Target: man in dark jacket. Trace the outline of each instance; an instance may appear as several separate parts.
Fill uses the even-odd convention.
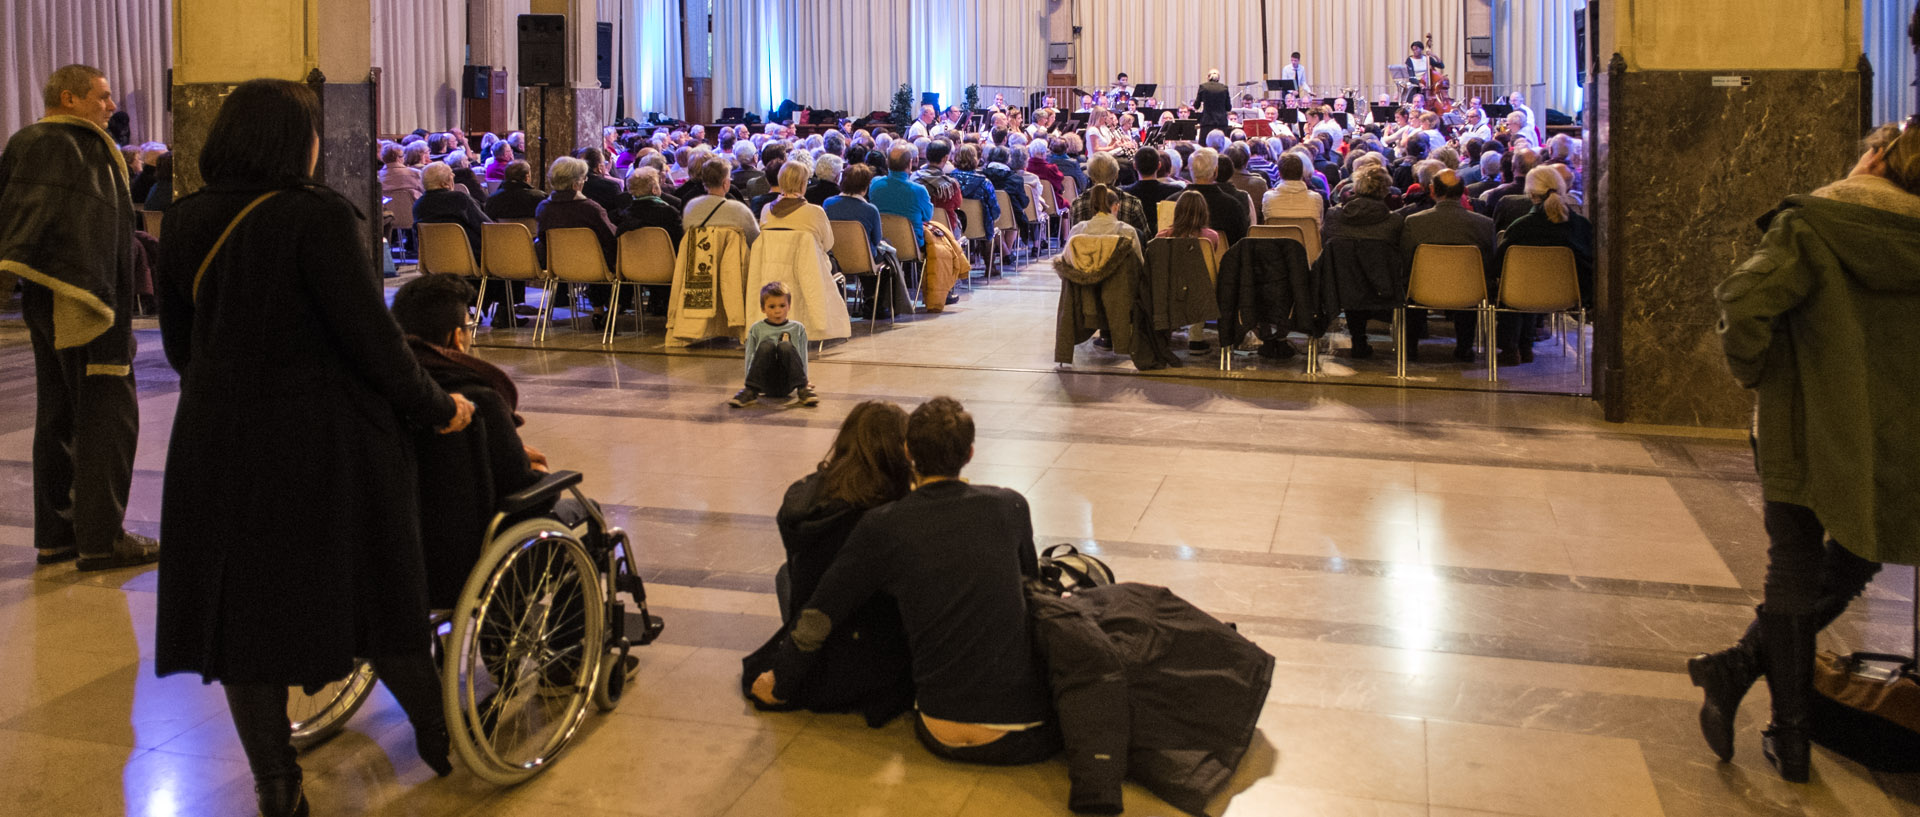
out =
[[[1153,236],[1161,227],[1158,221],[1158,205],[1161,201],[1176,198],[1185,188],[1170,181],[1171,163],[1165,160],[1157,149],[1150,147],[1141,147],[1135,157],[1135,165],[1141,180],[1125,188],[1125,192],[1134,197],[1140,202],[1148,225],[1146,236]]]
[[[589,172],[583,187],[583,193],[589,199],[600,205],[604,211],[610,214],[622,212],[630,201],[621,183],[605,173],[606,157],[598,147],[588,147],[581,151],[581,159],[588,164]]]
[[[1221,82],[1221,72],[1218,68],[1209,70],[1206,82],[1200,85],[1193,107],[1199,114],[1199,126],[1198,141],[1204,143],[1208,135],[1214,130],[1227,131],[1232,104],[1230,89]]]
[[[545,192],[529,184],[531,168],[525,160],[515,160],[506,169],[503,183],[487,200],[483,208],[484,214],[494,221],[535,218],[538,206],[547,198]]]
[[[1493,256],[1495,227],[1492,219],[1472,211],[1464,203],[1464,186],[1455,171],[1443,170],[1433,178],[1435,200],[1431,209],[1406,217],[1399,245],[1410,270],[1419,246],[1424,244],[1473,246],[1479,250],[1483,265],[1488,267]],[[1463,311],[1447,311],[1447,317],[1454,324],[1456,344],[1453,356],[1458,362],[1474,361],[1474,342],[1478,313]],[[1409,324],[1415,323],[1414,314],[1418,313],[1424,329],[1424,310],[1409,310]],[[1415,359],[1414,349],[1409,348],[1408,359]]]
[[[916,733],[931,753],[950,760],[997,765],[1036,763],[1060,751],[1060,733],[1052,715],[1044,668],[1035,660],[1022,584],[1038,572],[1027,500],[1006,488],[970,485],[958,478],[972,451],[974,421],[956,400],[938,396],[917,408],[908,421],[907,448],[921,479],[913,494],[865,514],[780,644],[774,669],[755,678],[751,694],[765,704],[788,700],[808,677],[812,661],[829,634],[878,591],[896,599],[910,645],[917,698]]]
[[[0,160],[0,271],[22,278],[22,309],[34,352],[37,400],[33,449],[34,540],[39,564],[78,558],[80,570],[100,570],[146,564],[158,559],[158,542],[122,529],[138,435],[138,409],[131,367],[135,345],[130,323],[135,298],[134,259],[136,216],[132,208],[129,176],[121,151],[103,128],[116,108],[107,78],[97,68],[70,64],[54,72],[43,89],[46,118],[12,135]]]
[[[673,207],[660,197],[660,178],[658,172],[652,168],[643,167],[635,171],[628,179],[628,192],[633,202],[620,217],[616,225],[616,235],[648,227],[657,227],[666,231],[671,244],[677,248],[684,233],[681,211]]]
[[[1200,192],[1209,205],[1210,228],[1219,233],[1229,246],[1245,238],[1250,229],[1252,206],[1246,195],[1224,178],[1220,155],[1209,147],[1195,152],[1191,161],[1194,183],[1190,189]]]

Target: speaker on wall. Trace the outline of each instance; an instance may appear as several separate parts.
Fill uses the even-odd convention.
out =
[[[462,89],[462,99],[488,99],[490,94],[490,84],[489,80],[490,66],[466,65],[463,70]]]
[[[600,89],[608,89],[612,87],[613,65],[613,24],[609,22],[596,23],[596,75]]]
[[[519,58],[518,79],[520,86],[558,86],[566,84],[566,71],[565,54],[566,48],[564,15],[547,15],[526,14],[518,16],[518,52]]]
[[[1587,50],[1588,9],[1583,7],[1574,13],[1574,36],[1576,47],[1576,79],[1578,84],[1583,87],[1587,84]]]

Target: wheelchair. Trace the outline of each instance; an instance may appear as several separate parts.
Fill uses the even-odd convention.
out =
[[[453,609],[434,613],[435,645],[448,730],[454,750],[475,775],[499,786],[521,783],[549,767],[570,743],[592,702],[602,712],[616,708],[629,680],[631,647],[652,643],[665,625],[648,611],[643,582],[632,570],[630,537],[622,529],[608,525],[602,511],[580,492],[581,473],[561,470],[507,498],[488,526],[484,545]],[[303,751],[340,732],[371,693],[376,676],[370,664],[362,660],[347,677],[316,689],[291,688],[288,713],[295,746]],[[550,513],[539,512],[570,491],[587,516],[578,526],[569,526]],[[640,612],[640,633],[626,633],[628,601]]]

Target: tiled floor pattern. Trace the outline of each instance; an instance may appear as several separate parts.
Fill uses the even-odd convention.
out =
[[[1920,780],[1868,772],[1822,752],[1812,786],[1781,784],[1758,756],[1764,685],[1748,699],[1735,764],[1719,765],[1699,742],[1683,658],[1734,638],[1754,604],[1765,555],[1750,461],[1739,438],[1603,425],[1589,402],[1575,398],[1124,376],[1091,372],[860,363],[831,351],[812,371],[827,400],[817,409],[723,407],[740,374],[734,358],[483,349],[522,382],[525,435],[559,466],[587,472],[589,489],[637,536],[653,603],[670,624],[662,641],[643,649],[640,682],[617,712],[590,717],[575,748],[543,777],[499,791],[463,773],[437,780],[412,754],[409,727],[382,691],[341,737],[303,756],[317,815],[1065,815],[1064,766],[985,770],[929,758],[901,722],[869,731],[855,717],[756,713],[738,697],[739,660],[778,626],[770,585],[782,557],[771,517],[786,483],[811,468],[847,411],[863,398],[915,403],[940,392],[965,400],[980,426],[971,478],[1024,491],[1041,541],[1074,541],[1105,556],[1123,578],[1163,584],[1245,631],[1279,660],[1251,753],[1212,815],[1353,815],[1920,815]],[[251,784],[216,687],[151,675],[154,572],[81,574],[30,564],[30,360],[17,324],[0,325],[0,483],[0,657],[0,814],[248,815]],[[175,386],[150,331],[141,332],[142,439],[130,525],[153,531]],[[1912,572],[1892,569],[1827,638],[1833,648],[1902,648]],[[1175,814],[1143,789],[1128,787],[1128,815]],[[958,334],[989,315],[940,316]]]

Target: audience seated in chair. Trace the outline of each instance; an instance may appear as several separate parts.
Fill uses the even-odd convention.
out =
[[[870,182],[869,199],[881,214],[897,215],[906,219],[911,227],[916,243],[925,247],[924,225],[934,217],[934,208],[929,194],[925,188],[914,182],[908,173],[912,165],[915,150],[909,143],[895,143],[887,155],[887,175]]]
[[[380,157],[383,165],[379,173],[382,194],[389,197],[398,192],[410,192],[416,199],[425,192],[420,169],[403,159],[413,156],[416,152],[411,145],[405,148],[388,142],[382,149]],[[423,146],[417,152],[421,157],[426,154]]]
[[[1194,152],[1191,163],[1194,180],[1192,188],[1206,198],[1211,216],[1211,227],[1225,238],[1229,245],[1236,243],[1248,234],[1251,224],[1251,203],[1245,194],[1225,179],[1216,179],[1220,172],[1220,157],[1212,148],[1204,148]]]
[[[805,199],[810,204],[821,205],[840,192],[839,181],[844,171],[844,162],[839,156],[823,153],[814,162],[813,175],[806,188]]]
[[[1262,207],[1264,216],[1267,221],[1285,218],[1312,218],[1319,226],[1324,226],[1325,202],[1319,193],[1310,189],[1305,182],[1306,163],[1298,153],[1288,152],[1281,156],[1279,166],[1280,183],[1264,196]]]
[[[633,199],[616,226],[616,235],[648,227],[656,227],[665,230],[672,245],[677,248],[684,234],[681,212],[670,205],[660,197],[661,177],[656,169],[643,167],[634,171],[627,179],[627,192]]]
[[[1472,246],[1479,250],[1483,263],[1493,260],[1495,231],[1493,220],[1472,210],[1466,203],[1464,185],[1452,170],[1443,170],[1434,177],[1434,202],[1431,209],[1406,217],[1401,234],[1401,252],[1406,262],[1411,265],[1419,246],[1424,244]],[[1473,362],[1478,313],[1470,311],[1447,311],[1447,318],[1454,324],[1456,344],[1453,354],[1456,361]],[[1408,310],[1409,336],[1425,334],[1425,310]],[[1407,359],[1414,360],[1416,346],[1410,346]],[[1424,330],[1416,333],[1410,330],[1415,324]]]
[[[1524,177],[1525,192],[1533,204],[1531,211],[1517,220],[1503,233],[1495,254],[1495,270],[1502,268],[1508,248],[1515,246],[1562,246],[1573,250],[1581,302],[1589,308],[1593,298],[1593,227],[1588,219],[1570,210],[1566,199],[1567,179],[1553,167],[1535,167]],[[1515,365],[1532,362],[1533,330],[1538,326],[1539,316],[1502,313],[1497,322],[1500,365]]]
[[[503,221],[513,219],[533,219],[537,217],[538,208],[547,198],[547,193],[530,185],[531,167],[525,160],[516,160],[509,163],[503,174],[501,185],[487,200],[482,209],[485,214],[494,221]]]
[[[690,200],[686,205],[682,219],[683,227],[690,230],[699,227],[730,227],[741,231],[749,245],[759,237],[760,225],[747,205],[730,197],[730,173],[723,161],[709,161],[702,164],[698,181],[704,185],[704,194]]]
[[[1367,337],[1367,321],[1388,317],[1375,312],[1395,307],[1403,295],[1405,270],[1398,251],[1405,217],[1388,210],[1385,197],[1390,185],[1386,170],[1370,165],[1357,170],[1353,178],[1353,199],[1327,213],[1322,239],[1323,251],[1318,263],[1324,315],[1344,310],[1352,340],[1352,358],[1363,359],[1373,356]],[[1403,282],[1396,296],[1394,282]]]
[[[436,162],[427,166],[423,175],[426,192],[414,204],[414,223],[451,223],[460,225],[466,233],[476,264],[479,262],[481,225],[492,221],[463,189],[456,186],[454,171],[447,164]]]
[[[1106,186],[1118,203],[1117,219],[1132,227],[1136,235],[1152,235],[1149,231],[1150,224],[1141,201],[1118,187],[1119,169],[1118,160],[1110,153],[1096,153],[1089,159],[1086,169],[1086,174],[1094,186]],[[1078,222],[1091,218],[1100,211],[1084,194],[1072,204],[1071,213],[1074,220]]]

